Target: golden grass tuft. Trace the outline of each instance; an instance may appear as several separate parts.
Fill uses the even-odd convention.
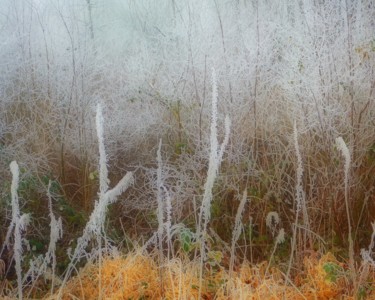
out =
[[[102,289],[99,291],[99,269],[97,265],[91,264],[82,269],[77,276],[70,281],[64,289],[63,300],[84,299],[174,299],[198,299],[199,287],[199,262],[175,258],[165,262],[162,266],[158,266],[152,256],[139,253],[132,253],[125,257],[107,258],[103,260],[101,275]],[[329,253],[319,258],[315,255],[304,259],[304,272],[300,273],[292,283],[285,280],[284,274],[276,268],[272,268],[266,274],[267,262],[253,266],[246,262],[232,273],[220,267],[206,267],[202,290],[202,299],[234,300],[239,299],[289,299],[293,300],[306,299],[358,299],[353,294],[353,288],[348,282],[348,267],[340,262],[331,254]],[[375,283],[370,283],[366,288],[366,299],[375,299]],[[369,274],[374,280],[374,271]]]
[[[330,252],[319,259],[317,257],[313,256],[309,258],[305,258],[304,262],[306,273],[305,278],[301,280],[303,284],[301,288],[307,299],[334,299],[341,295],[344,295],[349,288],[345,275],[346,275],[344,265],[338,262],[334,256]]]
[[[102,288],[99,292],[99,270],[98,266],[92,264],[86,267],[74,278],[70,281],[64,289],[63,296],[63,300],[78,299],[84,299],[88,300],[93,299],[138,299],[142,298],[147,299],[159,299],[161,296],[158,268],[154,261],[149,257],[137,254],[124,257],[109,258],[103,260],[101,272],[101,278]]]

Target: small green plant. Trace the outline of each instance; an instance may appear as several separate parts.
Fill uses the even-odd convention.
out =
[[[343,271],[341,266],[338,265],[332,262],[328,262],[323,265],[323,268],[326,273],[326,280],[327,280],[334,283],[336,282],[340,274]]]
[[[366,288],[362,286],[360,287],[359,288],[357,294],[357,299],[360,300],[366,299]]]
[[[190,229],[186,228],[185,228],[180,232],[179,236],[179,240],[181,245],[181,247],[185,254],[187,254],[191,252],[195,247],[194,240],[194,234]]]
[[[216,251],[212,250],[207,253],[207,260],[208,264],[212,267],[219,267],[221,264],[223,257],[223,253],[220,251]]]

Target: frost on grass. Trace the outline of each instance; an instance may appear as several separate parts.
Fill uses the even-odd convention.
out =
[[[345,190],[345,204],[347,217],[348,227],[348,231],[349,253],[349,263],[351,271],[351,274],[354,279],[355,275],[354,254],[354,247],[352,235],[352,231],[350,211],[349,198],[349,173],[351,161],[351,157],[350,152],[345,142],[342,137],[337,137],[336,142],[337,148],[341,151],[343,156],[345,160],[344,170],[345,176],[344,180]]]
[[[271,230],[272,236],[274,236],[276,232],[276,228],[280,221],[280,217],[279,217],[278,213],[273,211],[268,213],[266,219],[266,226]]]
[[[5,248],[9,249],[10,245],[10,238],[13,232],[14,236],[14,243],[13,247],[15,264],[15,268],[17,277],[18,297],[21,300],[23,296],[22,291],[22,255],[23,249],[22,245],[27,242],[22,237],[22,233],[30,221],[30,216],[26,214],[21,215],[20,211],[18,194],[19,180],[19,169],[18,165],[16,161],[12,161],[10,165],[10,169],[12,174],[11,193],[12,219],[7,231],[6,237],[2,248],[0,254],[1,255],[5,249]]]
[[[371,237],[370,243],[368,249],[361,248],[361,254],[363,261],[365,264],[369,264],[372,265],[375,269],[375,261],[372,255],[374,253],[375,249],[375,222],[374,222],[370,225],[372,225],[372,229],[373,231]]]
[[[241,221],[243,212],[247,201],[247,190],[245,189],[240,203],[238,207],[235,219],[235,225],[232,234],[231,250],[230,265],[229,269],[231,274],[233,272],[235,253],[235,246],[241,234],[242,229],[242,225]]]
[[[98,103],[96,113],[96,125],[99,147],[99,152],[100,156],[99,161],[99,181],[100,183],[99,198],[95,203],[94,209],[84,229],[82,236],[77,241],[77,245],[71,257],[70,263],[65,274],[63,285],[63,287],[78,262],[84,257],[89,258],[90,254],[86,252],[86,248],[89,242],[93,239],[96,241],[98,249],[96,249],[100,260],[102,249],[101,247],[103,239],[106,246],[108,241],[105,232],[104,223],[107,209],[109,205],[114,203],[119,195],[123,193],[133,182],[133,176],[132,172],[128,172],[112,189],[109,189],[109,183],[107,165],[107,161],[104,142],[104,122],[101,105]],[[90,253],[95,254],[94,249]],[[60,292],[61,294],[62,289],[61,287]]]
[[[56,245],[58,240],[62,238],[63,230],[62,225],[62,221],[61,217],[57,219],[53,213],[52,205],[51,184],[50,180],[47,189],[48,205],[50,220],[50,239],[48,248],[47,252],[44,257],[41,255],[34,259],[30,261],[29,269],[26,273],[23,278],[23,283],[25,284],[27,280],[31,284],[35,283],[37,279],[41,276],[51,279],[51,294],[53,294],[54,289],[55,281],[60,281],[57,276],[55,276],[56,267],[57,263],[56,258]],[[50,265],[51,269],[48,269]]]
[[[217,136],[217,111],[218,95],[215,69],[212,69],[212,100],[211,121],[210,144],[210,155],[206,181],[204,187],[204,193],[199,218],[199,222],[197,232],[197,236],[200,241],[200,256],[201,254],[200,262],[201,266],[200,273],[200,277],[199,298],[201,295],[203,273],[203,264],[206,259],[206,246],[207,227],[211,217],[211,204],[213,196],[212,192],[215,180],[218,173],[225,149],[229,141],[230,128],[231,124],[229,117],[226,115],[225,122],[225,134],[224,139],[220,147],[219,146]]]
[[[224,139],[220,147],[219,146],[217,136],[217,118],[218,110],[217,112],[218,96],[215,70],[213,68],[212,73],[212,102],[211,121],[210,144],[210,152],[209,163],[206,181],[204,187],[204,192],[200,214],[199,225],[198,229],[199,231],[201,246],[201,256],[205,259],[205,236],[207,233],[207,226],[211,217],[211,213],[212,191],[216,177],[218,173],[225,149],[228,143],[231,123],[227,115],[225,119],[225,134]]]
[[[160,257],[162,260],[163,254],[163,246],[162,244],[164,232],[165,231],[167,237],[168,249],[168,256],[173,250],[171,238],[171,232],[172,222],[171,218],[172,214],[172,202],[170,194],[167,188],[165,187],[163,179],[163,165],[161,153],[162,144],[162,140],[160,140],[157,152],[157,162],[158,166],[157,173],[157,209],[158,227],[157,234],[158,244]]]

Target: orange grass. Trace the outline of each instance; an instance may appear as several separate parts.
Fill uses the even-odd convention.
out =
[[[79,299],[197,299],[199,290],[199,263],[176,258],[168,261],[160,267],[151,256],[146,256],[139,253],[133,253],[125,257],[107,258],[103,260],[101,273],[102,289],[99,291],[99,270],[97,265],[91,264],[82,269],[77,276],[70,280],[64,289],[63,300]],[[353,288],[348,282],[348,271],[347,266],[337,261],[333,255],[329,253],[320,258],[313,256],[304,259],[304,271],[296,276],[293,283],[286,281],[282,272],[277,269],[272,269],[265,275],[266,263],[253,266],[246,262],[230,277],[229,272],[222,268],[206,268],[202,289],[202,299],[209,299],[231,300],[240,299],[340,299],[359,299],[353,296]],[[372,269],[367,279],[367,294],[365,299],[375,299],[375,277]],[[55,299],[56,295],[48,298]]]

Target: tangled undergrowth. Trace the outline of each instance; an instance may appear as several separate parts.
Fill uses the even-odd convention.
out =
[[[375,1],[352,0],[324,1],[249,1],[71,0],[2,0],[0,4],[0,95],[0,298],[25,299],[241,299],[374,299],[375,231]],[[113,249],[122,249],[122,256],[115,256]]]

